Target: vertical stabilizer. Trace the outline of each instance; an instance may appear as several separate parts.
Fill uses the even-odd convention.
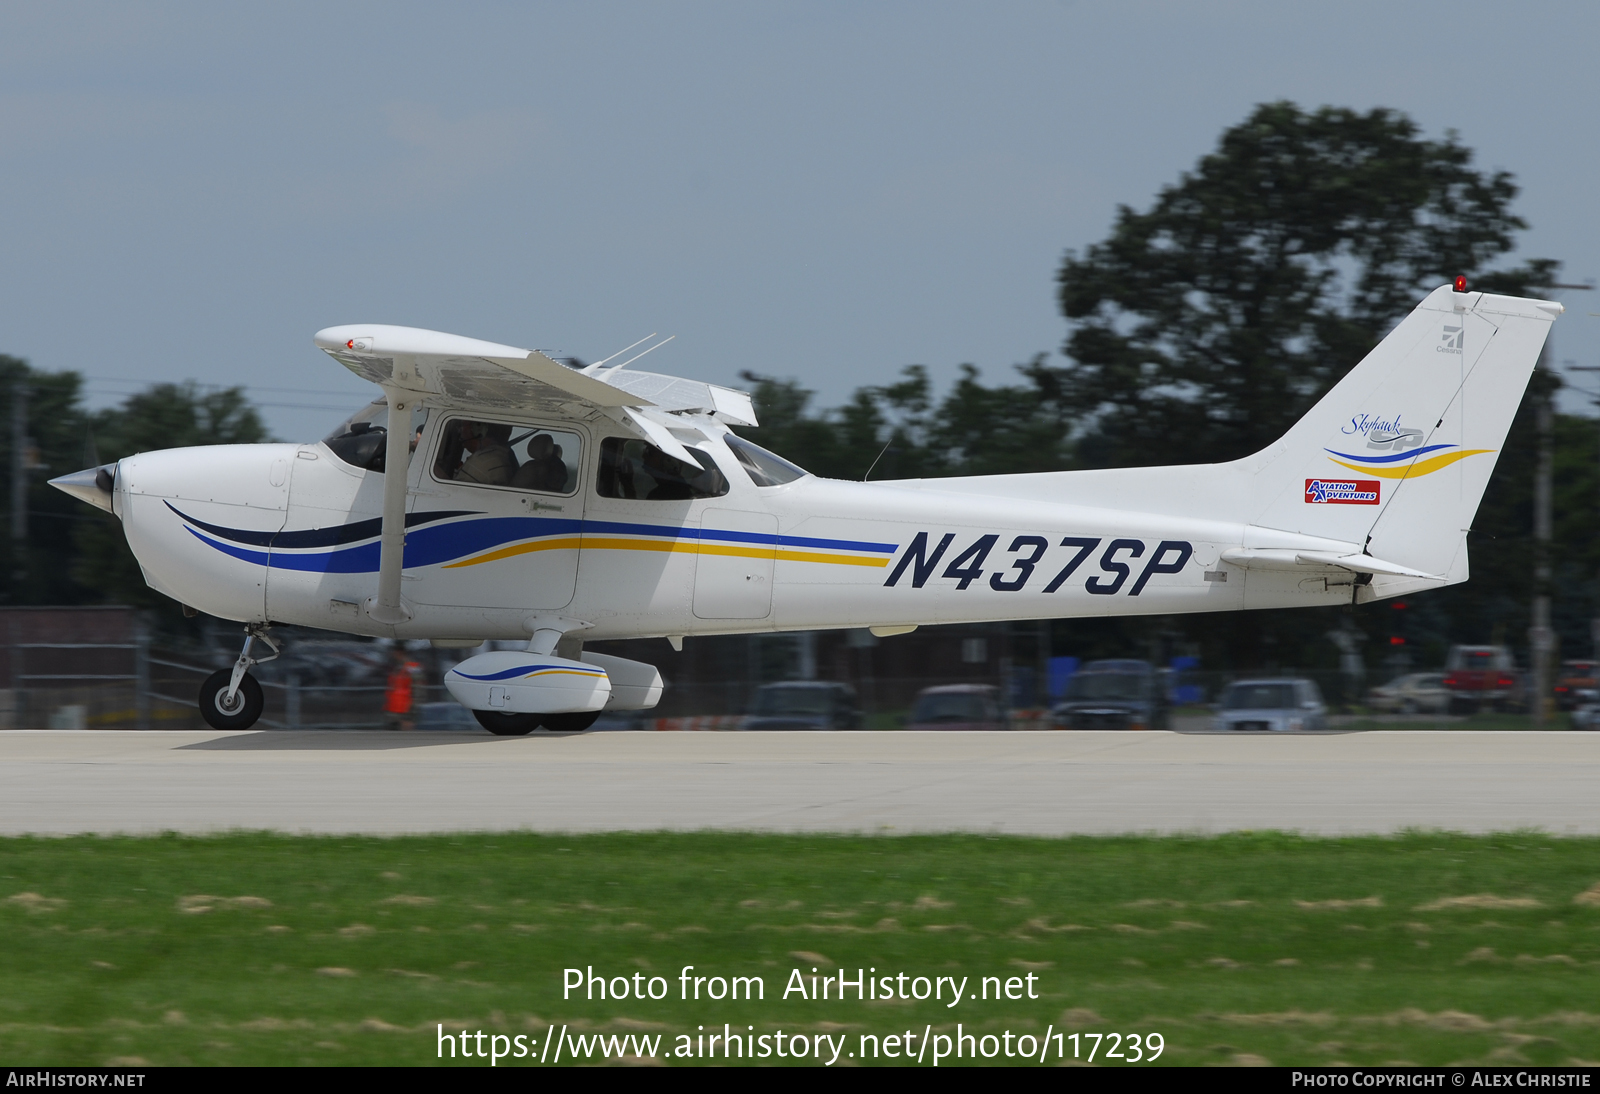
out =
[[[1554,318],[1562,311],[1560,304],[1481,293],[1457,293],[1443,286],[1432,293],[1277,443],[1241,463],[1253,466],[1254,524],[1362,545],[1371,555],[1431,574],[1466,574],[1462,545]]]

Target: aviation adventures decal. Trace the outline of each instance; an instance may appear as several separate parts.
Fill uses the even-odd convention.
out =
[[[1471,456],[1495,452],[1491,449],[1466,449],[1454,444],[1423,445],[1425,435],[1422,429],[1403,425],[1399,414],[1387,419],[1380,415],[1358,414],[1340,429],[1342,434],[1365,438],[1367,452],[1353,453],[1326,448],[1330,461],[1350,470],[1388,479],[1411,479],[1434,473]],[[1308,502],[1315,501],[1309,494],[1312,480],[1307,480]]]
[[[1375,505],[1379,503],[1381,490],[1379,480],[1322,479],[1314,478],[1305,480],[1305,502],[1313,504],[1354,504]]]

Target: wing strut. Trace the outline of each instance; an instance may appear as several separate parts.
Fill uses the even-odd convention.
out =
[[[413,613],[401,601],[401,591],[405,534],[405,511],[409,466],[412,411],[416,398],[415,394],[396,388],[386,388],[388,405],[384,492],[380,542],[380,560],[377,595],[366,602],[369,617],[379,623],[392,626],[408,621]]]

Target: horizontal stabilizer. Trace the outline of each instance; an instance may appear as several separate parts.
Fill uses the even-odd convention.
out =
[[[1271,549],[1231,548],[1221,553],[1222,562],[1245,569],[1288,570],[1309,566],[1335,567],[1358,573],[1391,576],[1399,576],[1442,581],[1446,576],[1431,574],[1359,553],[1345,553],[1291,549]]]

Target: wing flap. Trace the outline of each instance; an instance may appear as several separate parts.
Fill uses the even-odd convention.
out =
[[[508,356],[485,357],[484,359],[536,382],[550,386],[596,406],[612,407],[653,405],[651,401],[562,365],[536,349],[520,359]]]

